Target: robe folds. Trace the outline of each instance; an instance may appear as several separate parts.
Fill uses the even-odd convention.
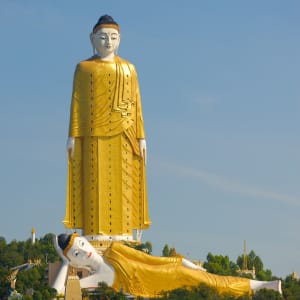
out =
[[[115,57],[113,62],[104,61],[95,56],[78,64],[75,70],[70,117],[69,136],[75,138],[75,148],[73,156],[69,155],[68,170],[66,213],[64,223],[67,228],[82,229],[83,235],[132,235],[132,230],[148,228],[151,223],[148,213],[148,202],[147,198],[145,162],[140,152],[139,145],[139,140],[145,138],[144,127],[137,73],[133,65],[120,57]]]
[[[117,291],[122,290],[127,293],[137,296],[146,297],[158,297],[162,291],[168,291],[184,287],[194,287],[198,286],[202,283],[215,288],[222,294],[228,294],[236,296],[242,296],[246,294],[251,295],[250,280],[246,278],[228,276],[224,276],[213,274],[200,270],[196,270],[190,269],[182,265],[182,257],[155,257],[129,247],[115,241],[104,253],[103,258],[107,262],[112,266],[115,272],[115,277],[113,287]]]

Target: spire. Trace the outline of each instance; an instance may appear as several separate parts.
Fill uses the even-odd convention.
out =
[[[35,243],[35,239],[36,235],[35,237],[36,232],[34,227],[32,227],[31,233],[32,245],[36,244]]]
[[[244,246],[243,261],[243,270],[248,270],[247,256],[246,247],[246,240],[244,240]]]

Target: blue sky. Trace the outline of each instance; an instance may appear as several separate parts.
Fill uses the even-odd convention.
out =
[[[271,269],[274,275],[283,277],[295,271],[300,274],[299,210],[300,206],[300,143],[299,139],[300,89],[299,79],[300,61],[300,37],[299,1],[258,0],[250,1],[200,1],[196,0],[142,1],[66,1],[2,0],[0,4],[1,65],[0,84],[1,167],[0,172],[0,235],[8,239],[26,240],[30,235],[31,228],[35,226],[38,238],[49,232],[58,233],[65,231],[61,222],[64,216],[67,162],[65,149],[66,144],[73,73],[76,64],[93,53],[88,39],[91,28],[102,14],[110,14],[120,23],[122,38],[119,54],[135,64],[139,75],[148,145],[148,187],[150,212],[153,225],[144,235],[144,239],[152,242],[155,254],[159,256],[165,243],[190,258],[205,260],[208,253],[227,255],[234,261],[243,252],[243,240],[247,241],[248,252],[252,249],[262,258],[265,268]]]

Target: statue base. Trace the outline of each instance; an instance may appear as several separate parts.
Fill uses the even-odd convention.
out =
[[[99,235],[91,236],[87,235],[83,237],[85,237],[93,247],[97,250],[98,254],[103,255],[104,251],[113,243],[111,242],[118,242],[129,245],[137,245],[141,244],[141,240],[137,240],[132,238],[132,236],[123,235],[113,236]]]

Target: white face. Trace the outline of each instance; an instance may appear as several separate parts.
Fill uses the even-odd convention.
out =
[[[91,36],[91,40],[94,47],[97,50],[101,57],[106,57],[112,55],[114,55],[119,46],[120,40],[120,35],[118,31],[116,29],[112,28],[100,28],[97,32],[92,34]]]
[[[102,257],[98,254],[93,246],[83,237],[75,237],[74,242],[72,246],[67,253],[68,258],[70,259],[70,263],[75,266],[88,267],[95,269],[100,266],[98,265],[104,262],[103,261]]]

